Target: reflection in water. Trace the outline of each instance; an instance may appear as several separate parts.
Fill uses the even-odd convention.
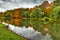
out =
[[[31,27],[26,28],[25,26],[21,27],[16,26],[2,22],[2,24],[7,25],[9,25],[8,29],[11,30],[17,34],[22,36],[28,39],[33,40],[52,40],[51,37],[51,35],[47,34],[45,36],[41,34],[41,32],[36,31]]]

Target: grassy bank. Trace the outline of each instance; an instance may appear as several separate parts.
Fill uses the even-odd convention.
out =
[[[0,40],[24,40],[26,39],[16,34],[9,30],[8,30],[6,26],[2,24],[0,24]]]

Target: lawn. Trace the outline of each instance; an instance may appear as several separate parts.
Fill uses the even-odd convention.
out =
[[[24,37],[20,36],[9,30],[8,30],[6,26],[2,24],[0,24],[0,40],[26,40]]]

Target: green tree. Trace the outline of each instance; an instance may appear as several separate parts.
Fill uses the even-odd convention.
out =
[[[11,13],[7,12],[4,14],[5,20],[4,18],[5,22],[10,22],[11,18],[10,14]]]
[[[54,2],[56,6],[60,6],[60,0],[55,0]]]

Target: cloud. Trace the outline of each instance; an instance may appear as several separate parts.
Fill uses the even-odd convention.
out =
[[[20,7],[27,8],[31,8],[37,5],[38,5],[42,4],[44,0],[0,0],[0,13],[2,11],[9,10],[17,8],[22,8]],[[51,2],[52,1],[54,0],[47,0]]]

